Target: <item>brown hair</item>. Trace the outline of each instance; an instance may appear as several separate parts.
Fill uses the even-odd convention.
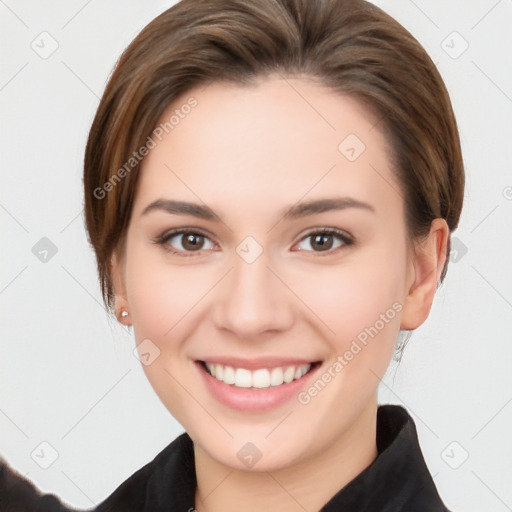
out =
[[[403,188],[408,236],[414,239],[426,235],[434,218],[445,218],[451,232],[457,227],[463,202],[464,170],[457,126],[449,96],[439,72],[422,46],[405,28],[379,8],[361,0],[182,0],[148,24],[122,54],[104,92],[91,128],[85,152],[84,173],[85,217],[89,240],[95,251],[103,299],[108,310],[114,307],[110,268],[110,260],[114,250],[123,249],[138,180],[139,160],[129,160],[147,141],[163,112],[176,97],[197,84],[218,81],[248,84],[273,72],[289,75],[297,74],[309,76],[339,92],[353,96],[376,112],[380,119],[379,126],[391,144],[395,172]],[[448,258],[440,276],[443,282],[447,269]]]

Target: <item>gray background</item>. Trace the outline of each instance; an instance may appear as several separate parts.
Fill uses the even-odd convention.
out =
[[[91,508],[183,431],[156,397],[132,351],[136,344],[130,332],[107,318],[101,302],[92,250],[87,245],[82,216],[81,164],[87,132],[108,77],[120,53],[144,25],[174,2],[67,0],[49,2],[0,0],[2,65],[0,75],[2,184],[0,191],[1,252],[0,297],[1,312],[0,407],[0,452],[8,462],[45,492],[54,493],[73,506]],[[422,0],[389,0],[376,2],[414,34],[428,51],[446,81],[459,123],[467,175],[465,203],[445,284],[438,291],[430,319],[413,334],[400,365],[392,364],[380,388],[380,401],[404,404],[415,419],[424,455],[444,502],[455,511],[501,512],[512,509],[512,440],[511,331],[512,285],[512,224],[511,126],[512,96],[511,39],[512,1],[485,0],[433,2]],[[50,246],[45,237],[54,245],[43,262],[40,251]]]

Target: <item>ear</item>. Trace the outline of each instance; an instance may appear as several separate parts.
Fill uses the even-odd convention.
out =
[[[118,321],[124,325],[128,326],[132,325],[130,314],[129,306],[127,298],[124,274],[124,260],[118,255],[117,251],[114,251],[111,257],[110,270],[113,290],[114,298],[114,303],[115,313]]]
[[[414,246],[408,268],[406,296],[405,296],[400,328],[406,330],[413,330],[422,325],[429,315],[442,270],[446,261],[446,253],[449,234],[449,227],[444,219],[439,218],[432,221],[429,234]]]

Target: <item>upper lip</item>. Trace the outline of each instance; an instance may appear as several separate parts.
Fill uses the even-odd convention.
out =
[[[232,357],[225,357],[213,356],[211,357],[205,357],[199,360],[201,361],[226,366],[230,366],[234,368],[242,368],[252,370],[267,368],[271,368],[293,366],[301,366],[307,364],[312,364],[319,360],[311,359],[294,358],[272,357],[262,357],[247,359]]]

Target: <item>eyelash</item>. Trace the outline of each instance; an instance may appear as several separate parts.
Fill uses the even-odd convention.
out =
[[[182,228],[165,233],[153,239],[152,242],[162,246],[165,251],[183,257],[193,257],[199,255],[203,250],[193,251],[185,251],[177,250],[169,246],[167,243],[170,239],[182,234],[189,234],[200,235],[209,239],[209,235],[197,228]],[[343,245],[339,247],[325,251],[305,251],[302,249],[299,251],[306,252],[310,252],[315,253],[321,257],[330,255],[337,251],[346,247],[354,245],[355,241],[353,238],[343,231],[333,228],[318,228],[317,230],[311,231],[302,237],[299,242],[300,242],[314,235],[333,235],[339,238],[343,243]]]

